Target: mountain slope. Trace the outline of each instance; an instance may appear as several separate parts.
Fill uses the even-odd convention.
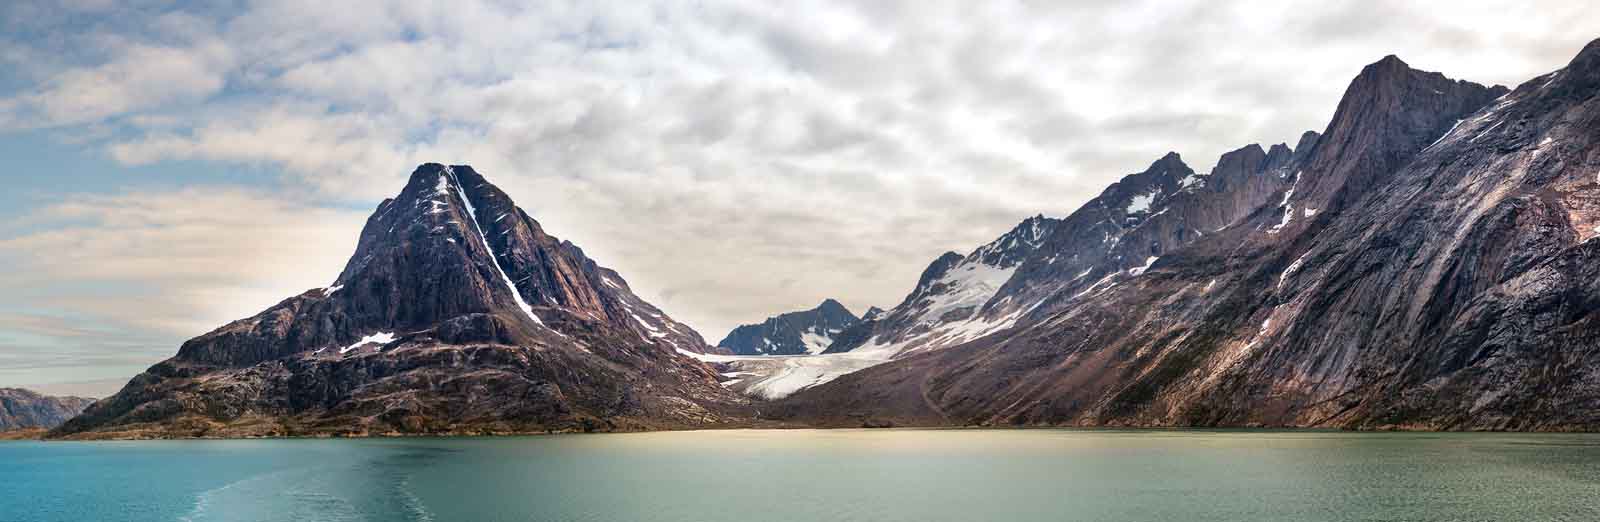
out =
[[[0,431],[30,428],[53,428],[65,422],[70,418],[80,413],[94,401],[86,398],[45,396],[28,390],[15,388],[0,388]]]
[[[792,355],[821,353],[834,343],[834,337],[860,320],[841,304],[832,299],[827,299],[813,309],[786,313],[770,318],[759,324],[742,325],[733,329],[716,347],[729,349],[734,355]]]
[[[500,432],[631,429],[712,425],[746,417],[746,401],[720,387],[713,371],[683,354],[709,351],[700,336],[633,294],[621,276],[586,257],[576,245],[555,238],[470,167],[427,164],[417,168],[398,197],[382,202],[364,226],[356,251],[333,285],[294,296],[251,318],[239,320],[184,343],[177,355],[134,378],[127,387],[56,430],[54,436],[170,436]]]
[[[1098,288],[1118,276],[1141,272],[1165,252],[1231,226],[1276,198],[1297,179],[1298,169],[1320,136],[1309,131],[1298,140],[1298,152],[1281,143],[1267,150],[1255,144],[1224,154],[1210,174],[1196,174],[1174,153],[1168,153],[1142,172],[1128,175],[1064,219],[1035,216],[965,256],[950,251],[931,263],[907,297],[895,308],[871,315],[840,333],[822,356],[777,361],[720,357],[705,359],[739,380],[733,388],[767,399],[780,398],[858,370],[920,353],[940,350],[1002,332],[1061,303],[1060,296],[1079,295]]]
[[[1558,430],[1600,429],[1600,269],[1597,264],[1600,211],[1600,40],[1562,69],[1507,92],[1412,69],[1393,56],[1371,64],[1353,81],[1319,142],[1307,153],[1278,199],[1224,228],[1164,254],[1142,271],[1124,271],[1081,293],[1072,293],[1059,273],[1029,287],[1062,287],[1016,327],[967,344],[874,366],[797,394],[768,415],[826,424],[856,424],[863,418],[914,424],[1309,426],[1372,428]]]

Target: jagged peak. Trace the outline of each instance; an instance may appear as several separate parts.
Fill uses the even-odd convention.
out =
[[[1587,44],[1568,64],[1564,69],[1552,74],[1559,74],[1561,78],[1554,78],[1555,82],[1562,84],[1565,91],[1592,95],[1596,88],[1600,86],[1600,39],[1596,39]]]
[[[1171,172],[1177,170],[1188,170],[1189,168],[1183,161],[1179,153],[1173,151],[1169,151],[1159,159],[1152,163],[1146,172]]]
[[[1259,171],[1268,157],[1268,153],[1258,143],[1253,143],[1222,154],[1211,171],[1211,176],[1225,185]]]
[[[1575,71],[1589,72],[1600,69],[1600,38],[1593,40],[1583,47],[1579,52],[1569,63],[1567,69]]]
[[[819,310],[831,309],[843,311],[849,314],[849,310],[843,304],[832,298],[826,298],[814,309]]]
[[[928,265],[919,278],[918,289],[925,287],[934,280],[941,277],[952,268],[965,259],[965,257],[954,251],[947,251]],[[915,290],[912,295],[916,295]]]
[[[1335,212],[1377,184],[1379,180],[1444,133],[1456,121],[1477,110],[1505,92],[1504,88],[1491,88],[1471,82],[1451,79],[1439,73],[1414,70],[1397,58],[1390,56],[1365,67],[1349,84],[1323,134],[1316,137],[1315,145],[1296,154],[1303,159],[1308,178],[1298,181],[1295,200],[1310,199],[1316,207]]]
[[[1394,54],[1390,54],[1369,65],[1381,68],[1402,68],[1409,69],[1409,65]]]
[[[1305,157],[1311,152],[1320,141],[1322,135],[1316,131],[1308,130],[1301,135],[1297,143],[1292,150],[1299,157]]]

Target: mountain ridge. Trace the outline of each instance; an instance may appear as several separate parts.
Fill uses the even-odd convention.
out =
[[[1595,102],[1597,40],[1566,68],[1511,89],[1483,86],[1414,70],[1393,56],[1362,69],[1314,149],[1306,151],[1289,185],[1237,222],[1172,251],[1135,273],[1113,274],[1107,284],[1064,297],[1060,290],[1019,326],[979,340],[870,367],[798,393],[765,412],[773,418],[831,426],[873,421],[920,425],[1276,426],[1388,429],[1592,430],[1600,425],[1600,377],[1593,373],[1600,291],[1592,280],[1596,210],[1600,102]]]
[[[50,396],[19,388],[0,388],[0,432],[25,429],[53,428],[65,422],[70,418],[80,413],[92,403],[94,399],[69,396]]]

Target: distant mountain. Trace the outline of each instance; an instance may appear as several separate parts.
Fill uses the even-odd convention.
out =
[[[638,297],[619,274],[590,260],[576,245],[550,235],[505,194],[469,167],[428,164],[418,167],[398,197],[382,202],[366,223],[355,252],[334,283],[288,299],[255,316],[237,321],[184,343],[176,356],[135,377],[121,392],[98,403],[52,433],[59,437],[178,437],[197,436],[584,431],[716,426],[750,419],[748,400],[723,388],[715,371],[686,355],[712,351],[694,331]]]
[[[28,390],[15,388],[0,388],[0,431],[30,428],[54,428],[81,412],[92,403],[93,399],[74,397],[58,397],[42,395]]]
[[[770,318],[759,324],[742,325],[733,329],[717,346],[728,350],[737,355],[792,355],[821,353],[834,343],[834,337],[860,320],[841,304],[832,299],[827,299],[813,309],[786,313]]]
[[[859,425],[863,419],[900,424],[1218,426],[1290,426],[1377,429],[1600,430],[1600,189],[1600,43],[1597,39],[1565,67],[1515,88],[1488,87],[1413,69],[1393,55],[1368,66],[1352,81],[1326,130],[1310,144],[1282,152],[1234,151],[1205,179],[1194,203],[1182,205],[1167,178],[1148,204],[1126,197],[1149,189],[1110,189],[1045,238],[976,315],[981,320],[1023,311],[1014,325],[961,344],[887,360],[801,392],[762,411],[771,417],[827,425]],[[1084,232],[1091,226],[1105,231],[1103,239]]]

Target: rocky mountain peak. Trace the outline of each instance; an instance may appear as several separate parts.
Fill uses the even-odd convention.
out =
[[[1192,169],[1186,165],[1178,153],[1170,151],[1150,165],[1142,174],[1148,176],[1154,176],[1158,181],[1176,183],[1188,175],[1193,173]]]
[[[1395,169],[1451,128],[1455,123],[1508,91],[1503,87],[1489,87],[1466,81],[1452,80],[1439,73],[1416,70],[1392,55],[1365,67],[1350,83],[1324,133],[1318,138],[1315,153],[1309,157],[1304,170],[1310,174],[1306,180],[1296,180],[1294,200],[1306,200],[1303,206],[1337,212],[1381,181],[1379,177]]]
[[[666,346],[700,353],[708,348],[697,334],[634,295],[620,276],[587,258],[576,245],[551,236],[504,193],[471,167],[429,163],[416,167],[399,195],[380,204],[364,226],[356,250],[331,286],[306,292],[259,316],[238,321],[184,344],[179,356],[211,364],[248,365],[290,354],[347,346],[369,337],[430,330],[471,317],[473,335],[452,327],[459,338],[525,345],[560,343],[571,329],[586,330],[599,323]]]
[[[769,318],[758,324],[742,325],[734,328],[717,346],[738,355],[794,355],[823,353],[841,333],[858,323],[859,319],[838,301],[828,298],[813,309],[785,313]]]
[[[1560,77],[1554,78],[1551,86],[1560,89],[1560,92],[1574,96],[1592,95],[1600,86],[1600,39],[1596,39],[1584,47],[1576,57],[1561,71],[1557,73]]]
[[[1007,268],[1017,265],[1041,245],[1047,235],[1052,232],[1059,220],[1045,217],[1041,214],[1026,219],[998,239],[977,249],[965,259],[974,259],[980,263],[1000,268]]]

